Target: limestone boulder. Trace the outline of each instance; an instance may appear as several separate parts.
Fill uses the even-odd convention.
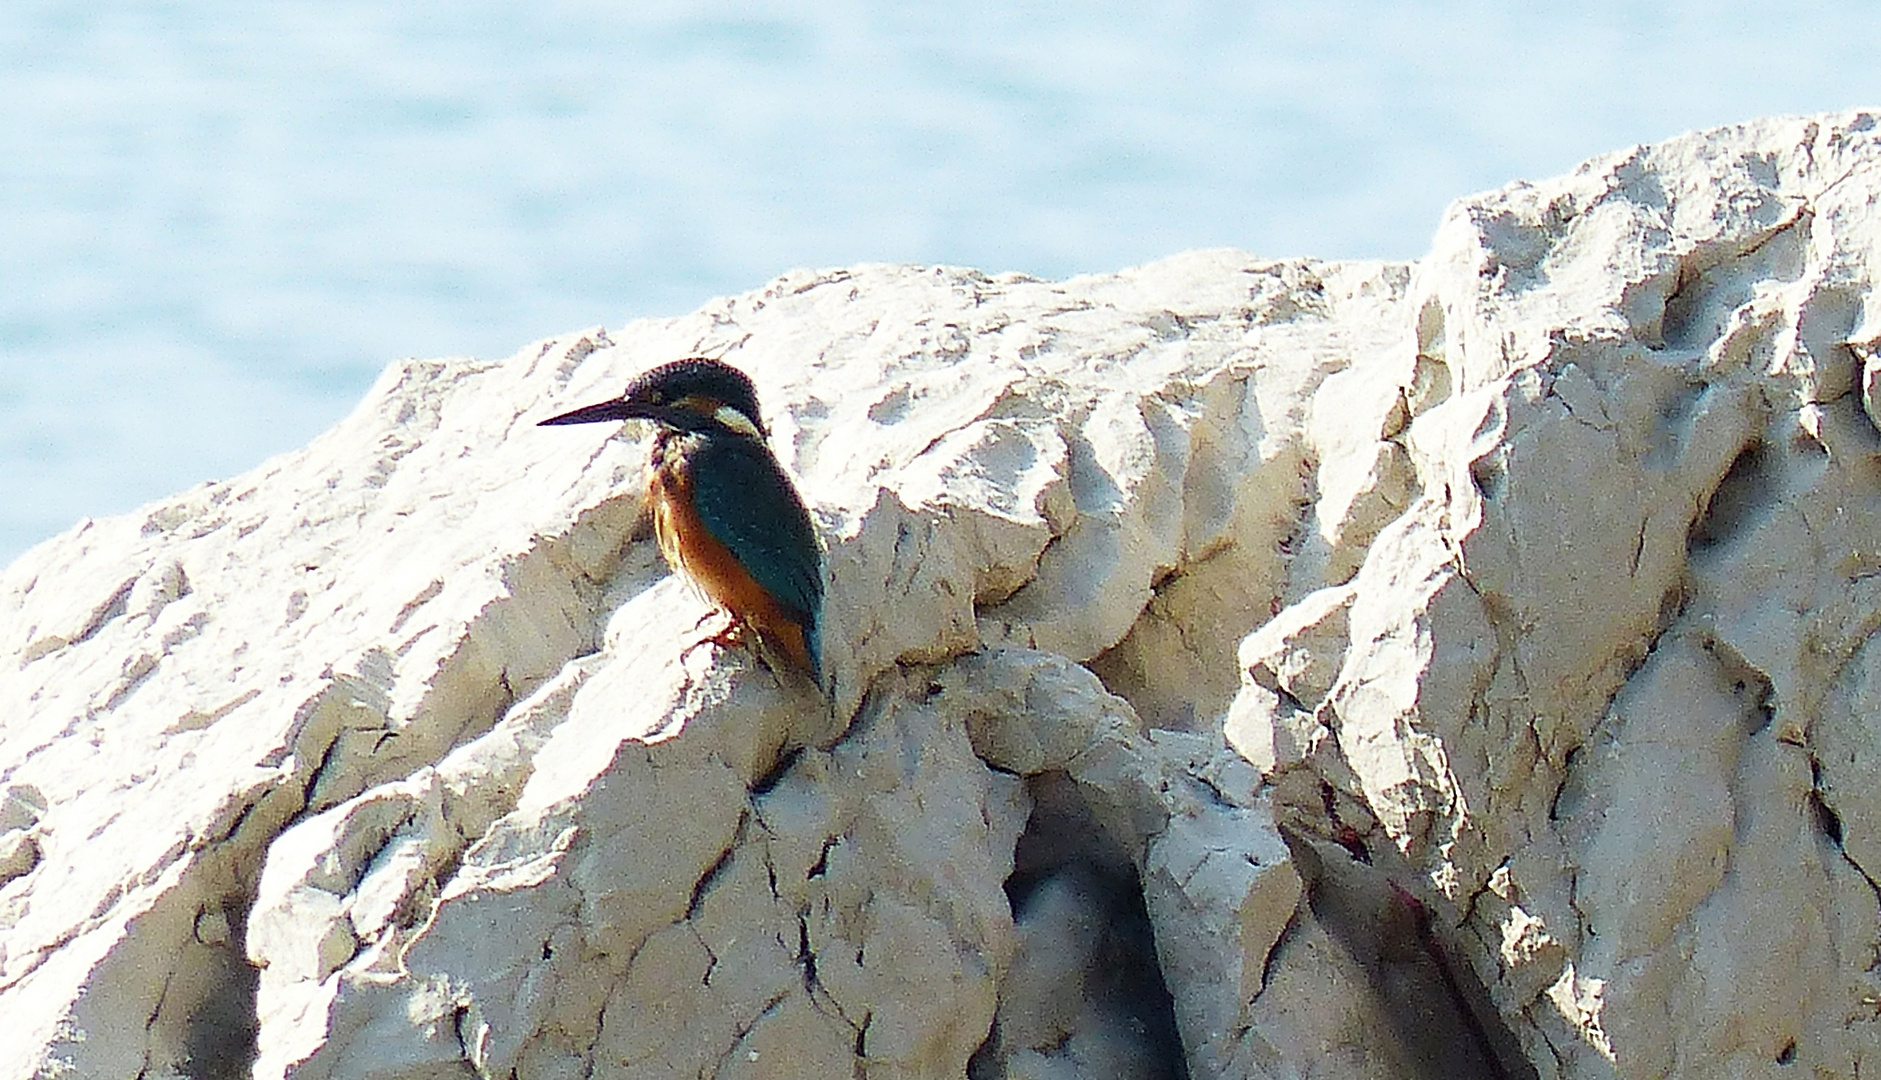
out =
[[[0,1079],[18,1077],[1295,1077],[1857,1077],[1880,1068],[1881,656],[1881,432],[1874,402],[1881,140],[1871,115],[1751,123],[1627,151],[1454,205],[1416,264],[1281,262],[1220,250],[1065,282],[889,265],[792,274],[687,316],[550,338],[506,359],[397,363],[349,419],[298,453],[40,545],[0,578]],[[534,426],[666,359],[718,355],[750,372],[827,548],[826,689],[720,640],[721,619],[663,567],[641,516],[645,431]]]

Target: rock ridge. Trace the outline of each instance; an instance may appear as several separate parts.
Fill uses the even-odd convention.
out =
[[[1458,201],[1417,263],[1332,263],[1211,250],[1061,283],[954,268],[875,266],[794,273],[686,316],[548,338],[505,360],[410,360],[391,366],[349,418],[299,452],[39,545],[0,576],[0,1077],[1012,1077],[1849,1077],[1881,1065],[1881,651],[1881,413],[1873,284],[1881,254],[1881,134],[1870,112],[1738,124],[1593,159],[1568,175]],[[828,698],[711,637],[702,602],[667,575],[640,523],[641,436],[532,426],[560,407],[609,395],[656,361],[717,354],[751,373],[828,549]]]

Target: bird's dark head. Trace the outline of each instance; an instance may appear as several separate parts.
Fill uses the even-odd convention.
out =
[[[632,419],[649,419],[676,429],[695,430],[715,425],[746,435],[762,438],[768,435],[761,416],[754,385],[746,374],[720,361],[696,357],[665,363],[634,378],[620,398],[564,413],[539,423],[548,426]]]

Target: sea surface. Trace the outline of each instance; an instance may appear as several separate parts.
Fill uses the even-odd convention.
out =
[[[1193,247],[1236,246],[1269,256],[1416,258],[1449,200],[1516,179],[1560,174],[1595,153],[1754,116],[1881,105],[1881,5],[1859,2],[1509,4],[1505,2],[892,3],[828,0],[811,3],[404,2],[9,0],[0,9],[0,565],[86,516],[110,515],[300,445],[346,413],[385,364],[402,356],[501,355],[559,331],[689,311],[714,296],[753,289],[786,268],[880,261],[960,264],[1053,277],[1121,268]]]

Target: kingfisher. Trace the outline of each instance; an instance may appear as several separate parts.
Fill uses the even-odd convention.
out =
[[[718,360],[695,357],[662,364],[635,378],[619,398],[566,412],[539,422],[547,426],[644,419],[657,425],[647,472],[647,497],[659,546],[667,563],[732,620],[727,635],[749,628],[822,686],[820,627],[823,594],[821,550],[806,506],[769,446],[753,382],[743,372]]]

